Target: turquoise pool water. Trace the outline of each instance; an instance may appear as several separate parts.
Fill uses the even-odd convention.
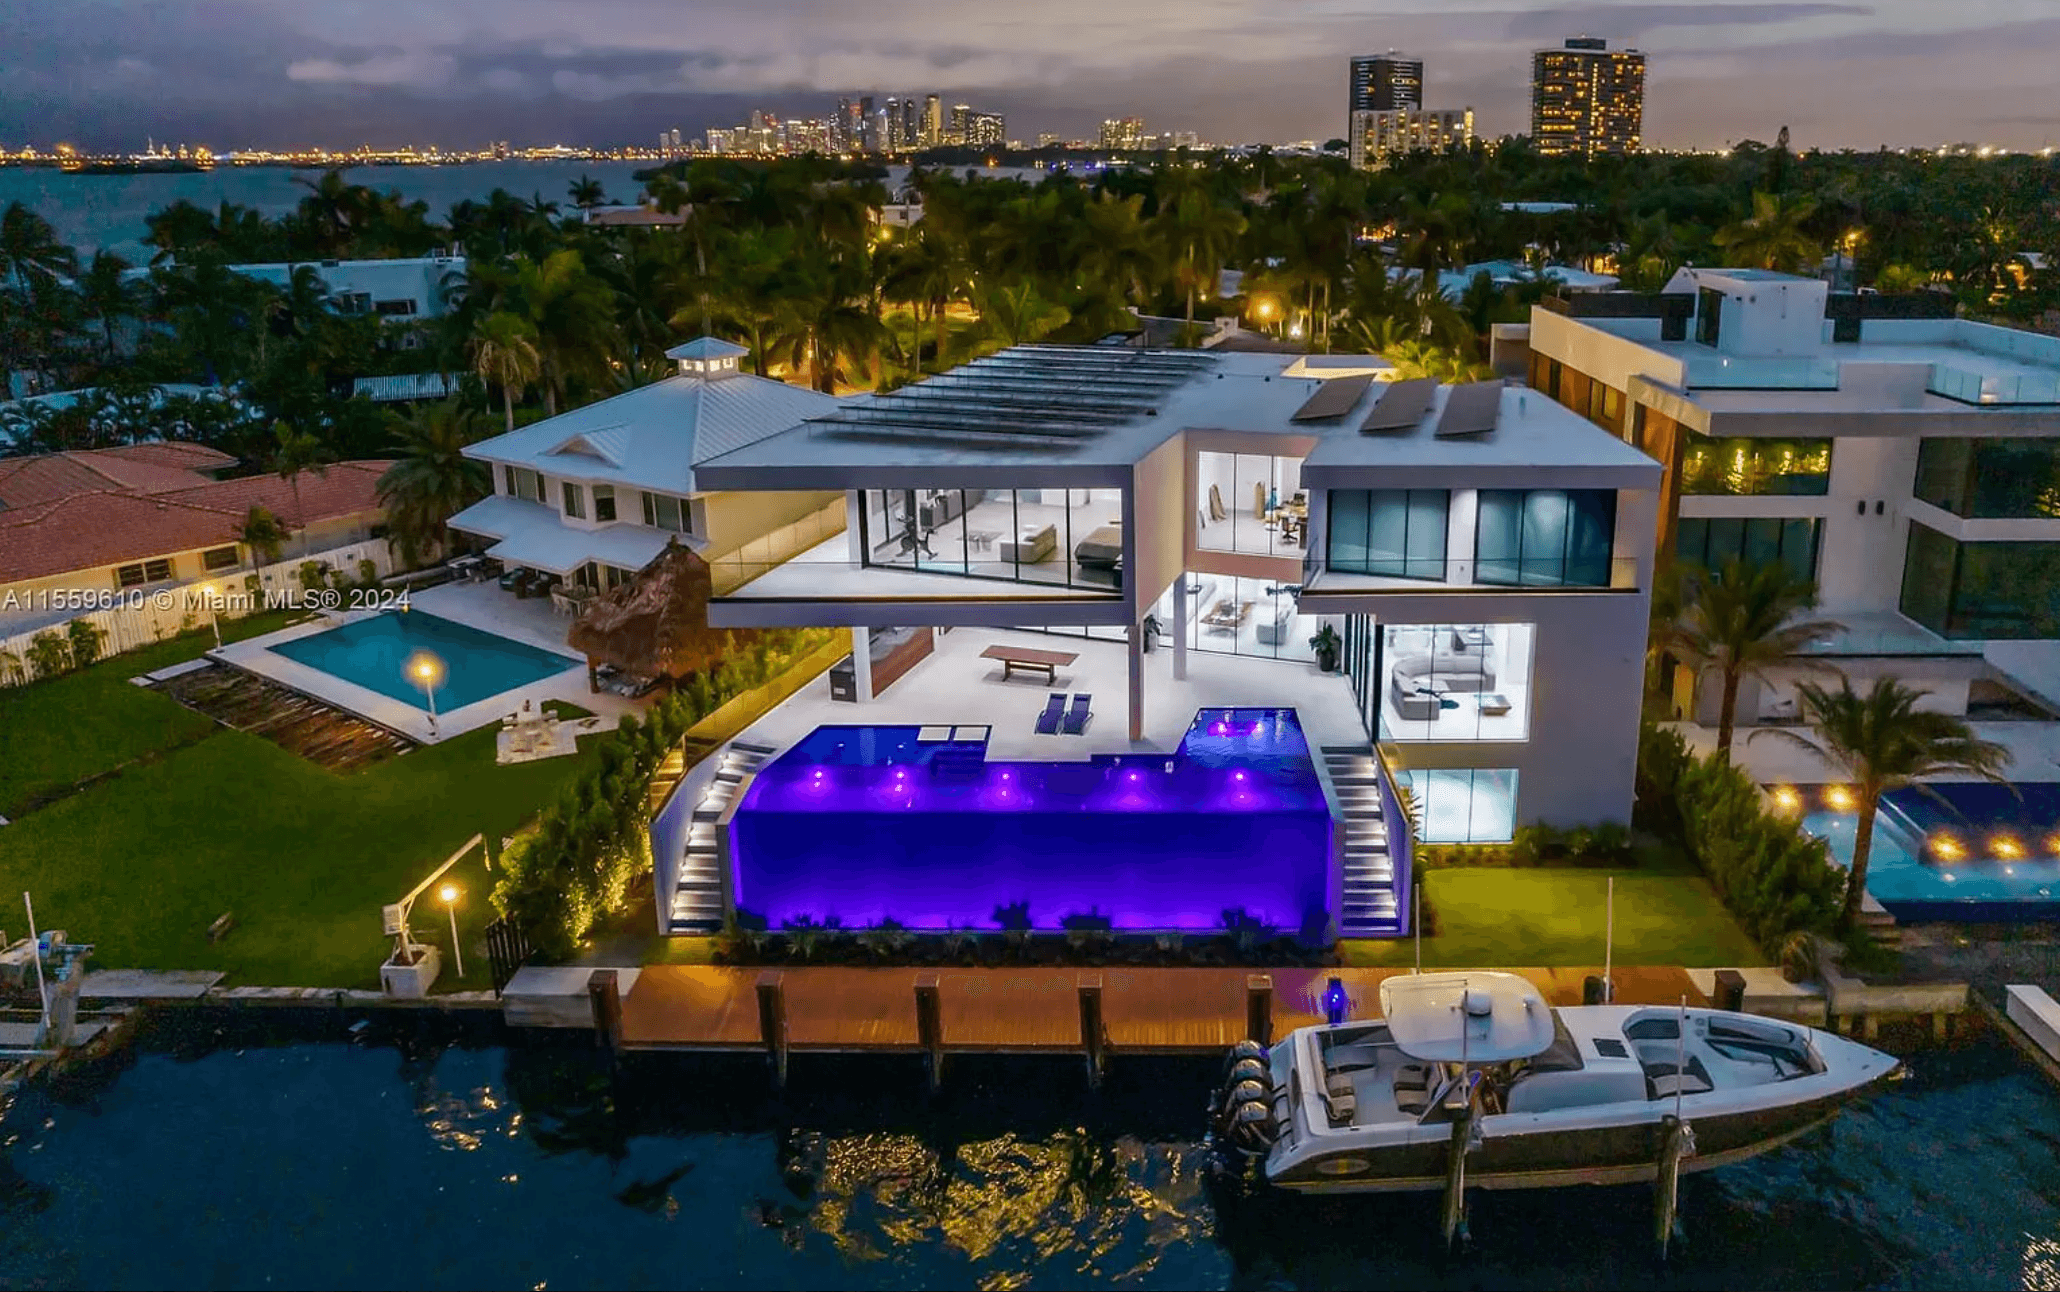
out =
[[[285,658],[427,712],[429,706],[425,689],[408,671],[410,661],[425,653],[440,662],[442,675],[435,689],[436,709],[444,714],[578,666],[576,660],[417,611],[389,611],[333,629],[268,647]]]

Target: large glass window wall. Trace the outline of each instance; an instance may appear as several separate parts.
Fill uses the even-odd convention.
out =
[[[1914,492],[1919,499],[1963,518],[2060,518],[2060,439],[2002,439],[1926,438],[1921,440]]]
[[[1493,585],[1604,587],[1610,584],[1617,495],[1610,490],[1483,490],[1479,492],[1475,576],[1479,583]]]
[[[1380,739],[1394,741],[1520,741],[1528,738],[1535,626],[1530,624],[1449,624],[1427,625],[1381,624],[1375,677]]]
[[[1675,554],[1676,560],[1716,571],[1735,560],[1752,566],[1781,561],[1799,579],[1815,581],[1821,522],[1814,518],[1683,518],[1677,522]]]
[[[982,578],[1113,590],[1122,587],[1123,537],[1121,523],[1123,500],[1121,489],[926,489],[864,490],[861,540],[866,564]]]
[[[1188,648],[1207,652],[1310,661],[1316,656],[1310,640],[1326,622],[1337,627],[1337,617],[1300,614],[1296,586],[1286,582],[1193,572],[1187,574],[1189,619],[1186,627]],[[1152,610],[1159,623],[1170,631],[1173,624],[1173,600],[1170,588]]]
[[[1307,545],[1308,498],[1299,485],[1301,458],[1205,451],[1198,453],[1196,499],[1197,547],[1204,550],[1301,557]]]
[[[1518,773],[1515,769],[1411,769],[1402,774],[1409,788],[1421,826],[1420,838],[1427,843],[1491,843],[1511,841],[1515,829]]]
[[[1959,542],[1925,526],[1912,523],[1908,541],[1900,606],[1903,614],[1944,637],[1957,640],[2040,639],[2060,637],[2060,542]]]
[[[1822,496],[1828,493],[1832,446],[1830,439],[1769,439],[1754,437],[1713,438],[1691,434],[1682,447],[1681,492],[1690,495],[1767,496]]]
[[[1447,490],[1333,490],[1329,495],[1327,564],[1333,570],[1363,574],[1441,581],[1446,577],[1447,534],[1450,494]]]

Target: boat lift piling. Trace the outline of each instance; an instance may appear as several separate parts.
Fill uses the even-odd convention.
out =
[[[1660,1259],[1664,1261],[1678,1230],[1678,1188],[1682,1159],[1695,1153],[1694,1129],[1682,1116],[1683,1075],[1685,1071],[1685,1041],[1688,1024],[1686,995],[1681,998],[1677,1039],[1674,1111],[1661,1119],[1661,1143],[1655,1178],[1655,1235]]]

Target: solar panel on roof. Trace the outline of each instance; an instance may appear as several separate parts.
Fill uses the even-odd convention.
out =
[[[1416,378],[1388,383],[1359,429],[1364,433],[1413,429],[1430,409],[1437,384],[1432,378]]]
[[[1485,433],[1495,429],[1504,383],[1499,380],[1459,384],[1450,388],[1445,406],[1434,428],[1434,435],[1438,437],[1452,437]]]
[[[1323,380],[1312,395],[1290,416],[1292,421],[1320,420],[1342,416],[1354,406],[1371,383],[1371,376],[1365,373]]]

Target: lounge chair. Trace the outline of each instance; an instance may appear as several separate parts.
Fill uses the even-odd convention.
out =
[[[1092,715],[1091,706],[1091,696],[1086,693],[1073,694],[1071,707],[1062,719],[1062,734],[1077,735],[1083,734]]]
[[[1058,734],[1066,701],[1066,693],[1049,693],[1046,707],[1036,720],[1035,727],[1036,734],[1044,735]]]

